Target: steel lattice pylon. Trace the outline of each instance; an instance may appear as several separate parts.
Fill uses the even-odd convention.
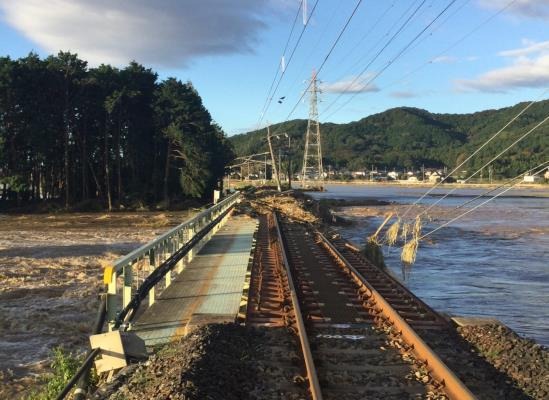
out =
[[[318,120],[318,110],[317,105],[318,97],[317,95],[320,91],[317,84],[316,72],[314,70],[309,87],[310,97],[310,103],[309,118],[306,132],[304,153],[303,166],[301,176],[302,187],[307,186],[307,182],[311,183],[308,185],[322,186],[323,178],[322,156],[320,128]]]

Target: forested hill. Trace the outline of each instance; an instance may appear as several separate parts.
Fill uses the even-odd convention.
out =
[[[434,114],[422,109],[399,107],[346,124],[321,123],[322,146],[325,165],[353,170],[368,169],[373,165],[379,168],[407,168],[455,166],[521,111],[529,103],[521,103],[511,107],[468,114]],[[549,122],[534,131],[521,142],[510,150],[495,163],[494,167],[498,176],[514,176],[527,169],[549,159]],[[481,151],[466,167],[470,169],[480,167],[519,137],[544,119],[549,113],[549,99],[534,104],[492,142]],[[292,142],[294,165],[299,168],[303,154],[304,138],[307,120],[293,120],[286,123],[271,126],[271,132],[286,132],[291,136]],[[264,129],[230,137],[238,155],[258,153],[266,150],[265,137],[267,133]]]
[[[198,93],[190,82],[184,83],[172,78],[159,81],[155,72],[135,62],[121,69],[106,64],[91,68],[75,54],[61,52],[43,59],[32,53],[16,60],[0,56],[0,207],[45,202],[59,204],[67,208],[87,204],[108,209],[128,206],[168,204],[170,200],[184,200],[190,197],[209,197],[224,173],[224,167],[233,157],[231,146],[220,127],[213,122]]]

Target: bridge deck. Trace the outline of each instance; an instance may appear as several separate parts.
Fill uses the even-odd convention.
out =
[[[138,317],[132,328],[148,345],[161,344],[186,334],[187,326],[196,323],[234,321],[238,313],[253,243],[253,235],[257,227],[257,220],[244,216],[230,217],[227,222],[200,251],[171,284],[142,315]]]

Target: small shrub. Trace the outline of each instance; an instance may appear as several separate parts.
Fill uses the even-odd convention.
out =
[[[68,382],[75,374],[84,359],[84,355],[77,356],[59,347],[53,349],[53,358],[51,366],[52,372],[43,376],[41,379],[44,385],[40,390],[33,392],[28,396],[27,395],[26,400],[46,400],[55,399]]]

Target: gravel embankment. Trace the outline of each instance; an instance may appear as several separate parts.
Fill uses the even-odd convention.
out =
[[[478,326],[468,326],[457,328],[461,335],[469,342],[474,345],[490,364],[510,377],[514,382],[518,386],[534,399],[545,400],[549,399],[549,349],[538,344],[531,340],[522,338],[507,327],[497,324]]]
[[[287,331],[248,328],[234,324],[211,324],[199,328],[183,339],[163,347],[145,362],[133,366],[126,372],[118,375],[115,382],[108,386],[100,388],[93,397],[94,399],[127,400],[159,399],[202,400],[280,399],[297,400],[306,399],[304,388],[300,388],[293,382],[298,374],[290,368],[277,368],[276,364],[285,358],[292,357],[293,342]],[[288,388],[292,388],[291,393],[284,392]],[[270,347],[276,343],[275,348]]]

